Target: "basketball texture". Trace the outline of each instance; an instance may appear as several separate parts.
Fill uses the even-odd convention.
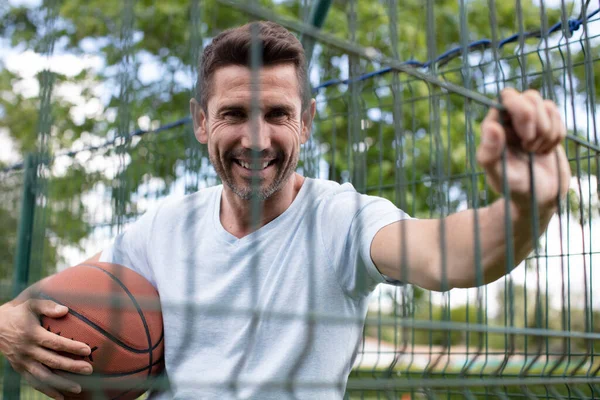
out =
[[[70,358],[87,360],[93,367],[93,375],[87,376],[57,372],[81,384],[83,392],[78,395],[69,395],[69,399],[82,399],[103,398],[124,400],[136,398],[145,392],[151,383],[150,379],[160,373],[163,368],[163,326],[158,293],[146,279],[132,270],[120,265],[100,262],[87,262],[65,270],[44,281],[40,288],[39,297],[52,300],[69,308],[68,315],[58,319],[42,317],[41,322],[44,328],[54,333],[88,344],[92,353],[85,357],[67,354]]]

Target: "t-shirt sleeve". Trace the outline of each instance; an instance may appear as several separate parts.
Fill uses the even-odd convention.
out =
[[[360,297],[370,294],[377,284],[386,283],[401,285],[402,283],[380,273],[371,257],[371,244],[378,231],[389,224],[411,217],[388,200],[380,197],[364,195],[356,192],[350,184],[343,184],[337,192],[326,200],[321,219],[323,223],[322,231],[326,253],[330,255],[330,261],[342,287],[349,296]]]
[[[148,245],[154,222],[158,209],[156,208],[147,212],[130,225],[121,233],[116,236],[112,244],[103,250],[100,257],[100,261],[119,264],[128,267],[146,278],[152,285],[156,287],[155,279],[150,262],[150,258],[148,254],[149,249]]]

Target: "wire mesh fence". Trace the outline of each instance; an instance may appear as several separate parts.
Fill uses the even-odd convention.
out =
[[[305,177],[352,184],[358,192],[387,199],[416,219],[444,218],[463,209],[482,209],[508,193],[493,193],[476,158],[482,120],[489,108],[503,109],[497,97],[503,88],[535,89],[557,103],[569,132],[564,144],[573,174],[569,192],[544,234],[533,239],[534,249],[521,265],[499,280],[486,286],[437,292],[399,282],[377,285],[355,318],[330,313],[315,299],[319,292],[338,290],[336,282],[322,282],[318,266],[317,238],[281,252],[306,251],[303,272],[311,284],[283,297],[284,308],[260,303],[261,281],[273,278],[252,267],[274,251],[257,236],[242,264],[251,270],[244,304],[232,297],[206,302],[202,255],[208,239],[195,237],[189,221],[202,219],[202,209],[189,214],[188,244],[173,243],[174,259],[186,248],[194,259],[179,282],[179,293],[160,292],[163,310],[184,315],[185,331],[172,333],[165,319],[167,373],[171,379],[171,398],[223,397],[286,398],[586,398],[600,398],[600,322],[597,275],[600,156],[596,94],[599,87],[600,5],[593,2],[537,1],[357,1],[239,1],[231,0],[158,2],[47,0],[38,7],[10,3],[0,9],[6,54],[0,71],[2,126],[20,152],[36,153],[35,180],[29,190],[25,184],[25,161],[8,167],[1,173],[0,232],[0,296],[4,302],[27,285],[107,248],[143,214],[163,206],[165,199],[188,197],[222,183],[210,162],[207,146],[197,143],[187,104],[196,94],[197,64],[202,49],[222,30],[258,20],[273,20],[300,36],[310,61],[309,78],[317,110],[311,138],[302,147],[297,170]],[[249,342],[227,362],[199,371],[190,367],[195,359],[185,351],[232,319],[245,322],[250,342],[260,341],[272,318],[285,321],[291,331],[304,333],[294,357],[278,364],[248,366]],[[338,355],[351,365],[331,372],[333,360],[320,359],[317,375],[305,375],[301,365],[317,358],[319,346],[331,345],[322,332],[352,329],[358,334]],[[19,218],[28,212],[33,219],[26,281],[18,282],[16,265]],[[245,385],[263,371],[265,392],[246,392]],[[35,194],[35,207],[29,211],[21,208],[23,187]],[[305,216],[308,226],[339,223]],[[286,339],[287,332],[267,335],[272,344]],[[153,273],[168,279],[169,265]],[[443,237],[436,243],[442,255],[447,253]],[[481,254],[472,267],[481,276]],[[22,397],[38,396],[24,386]],[[292,271],[279,285],[298,277]],[[16,388],[4,394],[17,397]],[[38,115],[35,123],[24,116]],[[442,288],[451,288],[442,278]]]
[[[21,199],[23,183],[23,175],[22,170],[14,173],[5,175],[2,180],[2,204],[5,204],[2,208],[1,214],[3,230],[1,235],[3,244],[2,249],[1,263],[2,289],[3,302],[9,300],[10,298],[13,274],[13,266],[16,253],[16,232],[19,220],[19,207],[21,203]]]

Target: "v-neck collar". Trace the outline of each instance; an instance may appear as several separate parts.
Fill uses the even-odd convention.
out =
[[[309,191],[309,187],[313,182],[312,178],[305,177],[304,181],[297,195],[288,208],[281,214],[274,219],[257,230],[241,238],[238,238],[226,230],[221,223],[220,218],[221,201],[223,190],[223,184],[220,185],[215,196],[215,202],[213,208],[213,222],[215,230],[220,239],[230,244],[240,245],[246,242],[251,242],[256,239],[272,230],[282,223],[285,220],[302,204],[307,192]]]

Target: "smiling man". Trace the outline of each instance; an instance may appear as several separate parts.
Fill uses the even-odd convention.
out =
[[[198,97],[189,102],[196,138],[207,145],[211,162],[223,183],[181,198],[167,200],[134,223],[99,255],[100,260],[122,264],[143,274],[159,291],[163,308],[166,370],[172,383],[172,392],[154,393],[154,398],[201,399],[258,398],[341,399],[361,336],[370,293],[380,283],[412,283],[431,290],[444,290],[490,282],[506,273],[505,208],[510,210],[516,258],[508,261],[515,266],[532,250],[532,209],[527,152],[534,152],[535,198],[541,233],[556,210],[556,198],[565,195],[571,173],[561,144],[566,132],[556,106],[532,91],[521,93],[508,89],[500,94],[515,132],[506,132],[495,109],[484,119],[477,157],[486,172],[490,186],[499,192],[503,179],[501,157],[508,135],[516,135],[517,144],[507,151],[507,177],[511,198],[499,200],[485,208],[457,213],[446,218],[446,281],[442,278],[441,225],[438,220],[413,220],[386,199],[357,193],[351,185],[303,177],[295,172],[301,145],[309,139],[316,101],[309,96],[304,52],[298,39],[276,23],[264,22],[257,24],[262,47],[262,67],[254,75],[249,66],[252,37],[250,25],[223,32],[205,49],[198,77]],[[82,373],[90,364],[65,357],[55,351],[83,354],[90,348],[41,329],[38,315],[63,316],[66,310],[56,310],[53,302],[28,299],[26,294],[1,307],[0,349],[36,388],[58,399],[63,391],[76,391],[80,388],[46,368]],[[476,213],[479,220],[483,283],[476,281],[474,223]],[[259,220],[255,222],[256,199],[260,200]]]
[[[252,90],[254,84],[251,71],[239,60],[231,60],[223,67],[213,70],[215,64],[224,63],[218,51],[226,51],[229,47],[224,45],[214,50],[209,47],[206,52],[203,73],[199,79],[198,92],[202,94],[199,101],[191,99],[190,108],[194,121],[194,132],[200,143],[207,144],[211,162],[226,188],[223,192],[221,216],[223,223],[234,236],[242,237],[251,231],[250,200],[255,189],[258,199],[264,203],[262,217],[265,224],[287,209],[302,186],[303,178],[294,172],[298,164],[300,145],[308,140],[315,109],[315,100],[303,101],[304,94],[298,79],[298,68],[304,61],[297,48],[297,65],[286,59],[265,60],[265,66],[258,75],[260,85],[258,93]],[[258,185],[254,190],[252,184],[253,176]],[[256,99],[256,110],[252,110],[252,103]],[[215,46],[221,43],[217,37]],[[251,118],[253,111],[258,117]],[[271,54],[265,51],[267,57]]]

